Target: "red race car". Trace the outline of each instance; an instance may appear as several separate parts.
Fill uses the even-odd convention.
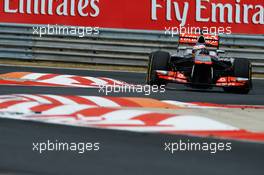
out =
[[[170,83],[177,83],[184,84],[192,88],[205,89],[209,89],[215,87],[222,87],[225,92],[248,94],[252,87],[252,69],[250,61],[248,59],[238,58],[228,58],[219,56],[225,51],[219,49],[219,38],[217,35],[191,34],[180,34],[179,41],[179,46],[176,54],[172,55],[168,52],[162,51],[157,51],[150,54],[147,75],[147,84],[152,85],[164,86]],[[182,47],[181,44],[193,45],[193,48]]]

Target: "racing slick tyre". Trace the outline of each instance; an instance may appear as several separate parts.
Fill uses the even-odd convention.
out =
[[[168,65],[170,58],[170,53],[162,51],[157,51],[152,53],[151,52],[149,59],[148,69],[147,76],[147,84],[152,85],[156,85],[160,86],[163,85],[167,85],[167,83],[165,80],[159,79],[156,73],[156,70],[168,70]]]
[[[236,77],[247,78],[249,80],[247,84],[245,86],[241,87],[224,87],[224,91],[227,92],[231,93],[248,94],[250,90],[252,87],[252,67],[250,61],[248,59],[244,59],[240,58],[234,60],[234,76]]]

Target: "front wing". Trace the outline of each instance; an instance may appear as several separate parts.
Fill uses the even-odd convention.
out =
[[[230,76],[224,76],[219,78],[212,84],[205,84],[203,83],[199,84],[195,83],[195,85],[208,85],[218,87],[242,87],[246,86],[249,82],[250,80],[246,78]],[[188,77],[186,77],[183,73],[179,72],[159,70],[158,71],[157,69],[156,74],[159,79],[162,79],[170,83],[186,84],[193,84]]]

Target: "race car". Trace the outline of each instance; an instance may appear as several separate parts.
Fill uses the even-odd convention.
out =
[[[147,84],[152,85],[165,86],[169,83],[176,83],[183,84],[192,88],[205,89],[211,89],[214,87],[222,87],[225,92],[234,93],[248,94],[252,88],[252,67],[250,62],[248,59],[240,58],[231,58],[221,57],[221,54],[226,51],[219,50],[219,36],[207,34],[180,34],[178,48],[176,54],[171,54],[165,51],[157,51],[150,54],[147,75]],[[184,44],[188,46],[192,45],[192,48],[183,47]],[[180,50],[184,50],[184,54],[180,54]]]

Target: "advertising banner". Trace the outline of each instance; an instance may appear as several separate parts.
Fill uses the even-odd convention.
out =
[[[52,24],[76,26],[88,26],[104,28],[114,28],[152,30],[164,30],[173,27],[199,27],[220,28],[220,30],[228,31],[234,33],[259,34],[264,34],[264,0],[173,0],[1,0],[0,5],[0,22],[9,23],[45,24]]]

